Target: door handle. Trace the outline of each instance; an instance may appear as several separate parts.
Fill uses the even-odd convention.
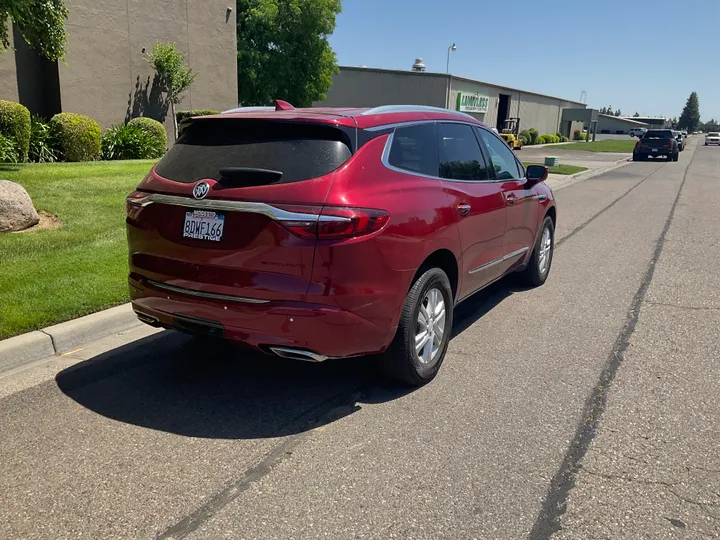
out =
[[[506,195],[506,201],[509,206],[514,205],[517,199],[516,195],[513,193],[509,193],[511,194]]]
[[[460,204],[457,206],[457,210],[461,216],[465,216],[469,214],[471,207],[469,204]]]

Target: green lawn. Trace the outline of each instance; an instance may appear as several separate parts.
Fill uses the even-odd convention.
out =
[[[554,174],[566,175],[570,175],[578,173],[587,170],[587,168],[578,166],[560,164],[560,165],[553,167],[548,167],[549,173]],[[537,163],[525,162],[522,164],[526,167],[529,165],[544,165],[541,163]]]
[[[626,140],[622,139],[620,140],[603,140],[591,142],[581,142],[570,144],[553,145],[552,149],[572,150],[576,151],[607,152],[630,153],[631,154],[636,143],[635,139]]]
[[[128,301],[127,282],[127,254],[124,218],[124,198],[141,180],[154,163],[149,160],[140,161],[10,165],[0,165],[0,178],[20,183],[27,189],[37,208],[56,215],[62,222],[62,226],[54,230],[41,230],[22,233],[0,233],[0,339],[68,320]]]

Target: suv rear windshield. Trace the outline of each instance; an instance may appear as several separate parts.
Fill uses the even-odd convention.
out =
[[[672,139],[673,135],[672,131],[668,130],[651,130],[646,132],[643,138],[651,138],[668,139]]]
[[[201,179],[213,179],[222,182],[221,169],[240,169],[241,174],[233,174],[233,185],[237,186],[273,183],[291,183],[322,176],[338,168],[352,156],[349,134],[341,129],[325,125],[290,123],[246,119],[209,119],[195,121],[185,125],[179,138],[155,167],[156,174],[171,180],[186,183],[192,183]]]

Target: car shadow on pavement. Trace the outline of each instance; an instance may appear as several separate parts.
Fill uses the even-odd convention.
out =
[[[192,337],[173,331],[165,331],[113,350],[65,369],[56,376],[56,382],[61,391],[81,405],[103,416],[125,423],[179,435],[203,438],[244,439],[271,438],[296,434],[330,423],[360,410],[362,404],[380,403],[401,398],[414,390],[392,384],[378,375],[372,358],[364,357],[316,364],[286,360],[245,350],[226,342]],[[457,308],[453,336],[460,334],[515,290],[500,282]]]

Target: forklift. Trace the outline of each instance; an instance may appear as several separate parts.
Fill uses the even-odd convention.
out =
[[[505,141],[512,150],[520,150],[522,147],[522,142],[519,136],[519,132],[520,118],[509,118],[504,121],[502,130],[499,134]]]

